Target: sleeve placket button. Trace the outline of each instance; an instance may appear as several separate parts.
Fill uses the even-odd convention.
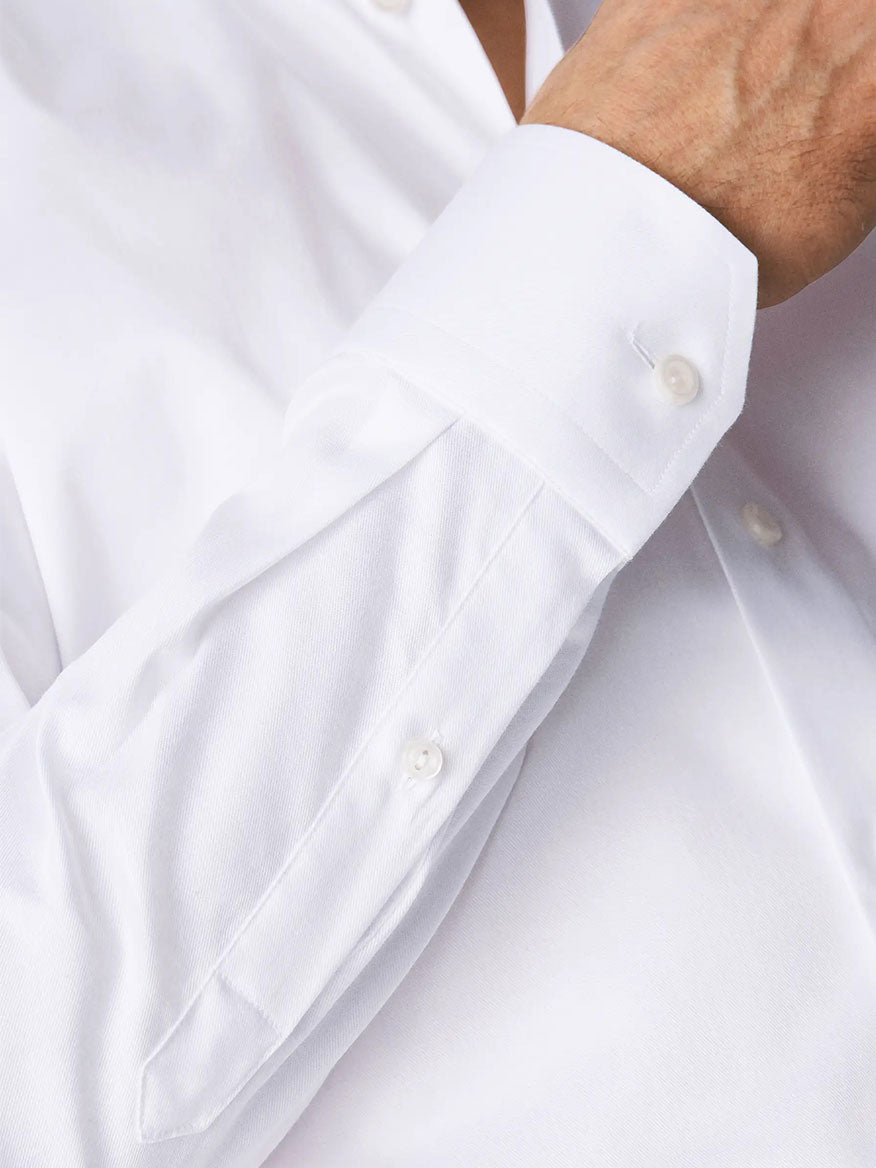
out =
[[[402,754],[402,765],[405,773],[409,778],[426,780],[434,778],[441,771],[443,764],[443,753],[436,743],[427,739],[411,739],[404,747]]]

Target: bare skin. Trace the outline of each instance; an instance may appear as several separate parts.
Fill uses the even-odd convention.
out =
[[[524,0],[459,0],[461,5],[474,29],[493,67],[515,119],[519,121],[525,106],[525,15]]]
[[[526,123],[548,123],[584,132],[615,147],[653,169],[707,208],[751,249],[759,260],[759,302],[762,308],[783,301],[835,266],[859,245],[876,224],[876,5],[870,0],[620,0],[604,0],[589,29],[552,72],[521,119]],[[503,0],[482,0],[498,10],[504,9]]]

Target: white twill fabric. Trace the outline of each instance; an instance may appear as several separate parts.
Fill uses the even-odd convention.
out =
[[[876,250],[870,243],[828,278],[757,322],[755,258],[709,214],[659,177],[603,143],[553,127],[516,127],[473,30],[452,0],[199,0],[143,6],[98,0],[0,0],[0,1167],[10,1168],[554,1168],[558,1167],[869,1168],[876,1160],[876,652],[876,524],[873,489]],[[530,3],[530,89],[562,48],[549,10]]]

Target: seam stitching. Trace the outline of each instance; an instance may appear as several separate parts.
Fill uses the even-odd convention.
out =
[[[167,1046],[176,1032],[214,978],[226,979],[222,964],[242,941],[280,885],[298,855],[302,852],[320,824],[343,791],[368,747],[401,702],[416,676],[425,666],[443,640],[447,632],[476,592],[481,581],[514,535],[544,488],[544,482],[539,482],[523,504],[496,546],[481,566],[475,577],[424,652],[407,675],[389,704],[379,716],[347,767],[334,786],[243,924],[222,951],[192,997],[180,1011],[175,1021],[145,1062],[141,1073],[140,1106],[141,1132],[147,1133],[142,1121],[146,1069]],[[153,1138],[165,1138],[199,1129],[201,1125],[197,1122],[176,1129],[157,1132],[152,1129],[148,1134]],[[218,1114],[240,1088],[236,1090],[213,1114]],[[283,1039],[282,1034],[278,1042],[264,1057],[268,1059]],[[263,1015],[276,1033],[281,1033],[270,1019]],[[240,992],[231,982],[225,981],[232,990]],[[262,1013],[244,994],[243,999]],[[250,1073],[256,1073],[264,1059]]]
[[[619,542],[616,535],[612,535],[589,513],[585,513],[561,483],[511,438],[499,433],[491,426],[489,417],[463,411],[440,391],[430,379],[415,380],[404,370],[395,364],[388,355],[345,342],[344,349],[339,351],[338,358],[351,357],[366,361],[382,369],[419,396],[432,399],[455,416],[442,433],[448,432],[452,426],[461,423],[473,426],[491,442],[499,446],[527,467],[556,495],[625,559],[629,559],[633,553]],[[588,435],[582,431],[585,441],[592,442]],[[591,443],[598,450],[597,443]]]
[[[428,316],[416,313],[391,301],[373,305],[367,311],[399,314],[427,325],[460,346],[477,354],[510,378],[513,383],[547,404],[580,433],[619,471],[647,496],[654,495],[678,459],[715,412],[725,396],[727,384],[727,361],[735,292],[735,273],[727,258],[718,254],[705,240],[705,245],[728,272],[728,287],[718,392],[712,401],[686,435],[680,444],[669,456],[657,478],[649,486],[608,451],[590,431],[559,401],[536,385],[520,381],[516,373],[501,361],[487,354],[476,345],[458,336]],[[629,339],[629,328],[624,333],[627,344],[636,351]]]
[[[262,1019],[274,1032],[277,1036],[281,1036],[281,1032],[278,1026],[265,1010],[253,998],[250,994],[246,992],[234,981],[230,978],[226,971],[219,968],[216,972],[217,980],[224,984],[230,991],[238,996],[259,1015]]]

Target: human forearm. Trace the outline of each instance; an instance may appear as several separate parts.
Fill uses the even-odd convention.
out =
[[[555,68],[522,120],[564,126],[599,138],[653,169],[704,206],[750,248],[759,260],[759,301],[761,308],[786,299],[849,255],[876,223],[876,11],[868,0],[730,0],[705,6],[695,0],[605,0],[587,33]]]

